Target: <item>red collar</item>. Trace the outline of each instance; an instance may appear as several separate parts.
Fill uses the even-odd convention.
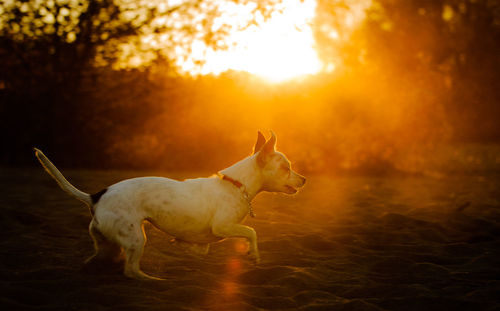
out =
[[[223,174],[222,177],[223,180],[226,180],[230,182],[238,188],[242,188],[243,186],[244,185],[240,182],[228,176]]]
[[[250,201],[249,194],[247,193],[245,185],[244,185],[240,182],[224,174],[219,173],[219,176],[221,176],[221,180],[225,180],[231,183],[239,189],[240,189],[244,197],[248,204],[249,209],[249,213],[251,217],[255,217],[256,216],[254,212],[253,213],[253,208]]]

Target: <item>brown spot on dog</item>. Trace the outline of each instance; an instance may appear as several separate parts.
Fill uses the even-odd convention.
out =
[[[90,195],[93,206],[94,205],[99,201],[103,194],[104,196],[105,192],[106,194],[107,188],[104,189],[96,193]]]

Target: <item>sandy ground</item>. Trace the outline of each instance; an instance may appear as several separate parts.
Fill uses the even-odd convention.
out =
[[[257,267],[245,257],[246,243],[238,239],[229,239],[214,245],[207,256],[188,253],[170,241],[169,237],[147,224],[148,243],[142,262],[143,271],[167,279],[162,282],[143,282],[127,279],[113,269],[98,271],[85,269],[82,262],[94,252],[87,230],[90,215],[82,204],[66,195],[41,169],[22,169],[2,168],[0,172],[0,216],[2,230],[0,264],[1,304],[5,310],[309,310],[500,310],[500,176],[449,177],[440,179],[421,177],[333,177],[310,176],[304,191],[293,197],[281,195],[262,194],[253,202],[257,218],[245,221],[258,232],[262,261]],[[66,171],[67,178],[84,191],[95,192],[116,181],[149,173],[117,171]],[[171,177],[189,177],[197,174],[170,174]]]

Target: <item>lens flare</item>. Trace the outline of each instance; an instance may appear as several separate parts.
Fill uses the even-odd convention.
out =
[[[181,60],[178,64],[182,70],[189,73],[208,74],[217,74],[229,70],[244,71],[260,77],[270,82],[280,82],[306,75],[318,73],[323,67],[314,48],[315,43],[311,26],[312,21],[315,15],[316,1],[312,0],[299,1],[295,0],[284,0],[281,5],[280,10],[275,11],[268,20],[255,20],[255,24],[245,29],[231,33],[227,40],[228,50],[216,51],[206,47],[201,41],[193,42],[191,59]],[[248,14],[250,8],[240,5],[228,4],[225,10],[231,13],[224,17],[237,19]],[[205,60],[200,68],[198,60]]]

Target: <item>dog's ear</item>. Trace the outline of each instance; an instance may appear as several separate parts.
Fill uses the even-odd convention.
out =
[[[266,161],[268,156],[273,153],[275,152],[276,142],[276,137],[273,131],[271,131],[271,137],[264,145],[257,156],[257,160],[258,164],[262,167],[265,166]]]
[[[259,131],[258,130],[257,140],[255,145],[254,148],[253,154],[254,154],[261,150],[263,146],[266,142],[265,138],[261,132]]]

